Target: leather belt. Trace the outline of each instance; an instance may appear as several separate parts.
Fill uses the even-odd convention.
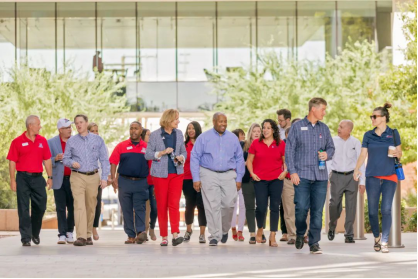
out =
[[[64,176],[63,179],[70,179],[71,176]]]
[[[89,176],[92,175],[93,175],[99,172],[97,171],[99,170],[95,170],[90,172],[82,172],[74,170],[71,170],[74,172]]]
[[[354,170],[347,172],[338,172],[333,170],[332,172],[335,173],[343,175],[349,175],[354,173]]]
[[[127,176],[119,174],[119,176],[130,180],[137,181],[144,179],[145,179],[147,178],[132,177]]]
[[[233,170],[235,169],[229,169],[225,171],[217,171],[213,170],[203,167],[201,168],[203,168],[213,172],[220,173],[225,173]]]
[[[20,173],[31,176],[35,177],[42,176],[42,172],[38,173],[33,173],[21,171],[18,171],[18,173]]]

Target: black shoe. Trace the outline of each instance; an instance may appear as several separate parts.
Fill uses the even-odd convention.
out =
[[[39,245],[40,244],[40,240],[39,236],[37,237],[33,237],[32,235],[32,240],[34,244]]]
[[[328,238],[330,241],[334,240],[335,236],[335,230],[329,230],[328,233]]]
[[[217,246],[218,241],[216,239],[212,239],[209,243],[209,246]]]
[[[31,245],[30,241],[24,241],[23,243],[22,241],[22,246],[31,246]]]
[[[296,249],[302,249],[304,245],[304,236],[297,236],[296,239],[295,245]]]
[[[355,239],[354,241],[353,237],[352,237],[348,236],[350,237],[345,237],[345,243],[355,243]]]
[[[226,243],[228,239],[228,233],[227,233],[223,235],[221,241],[222,243]]]
[[[320,247],[319,248],[319,244],[315,244],[311,246],[310,247],[310,253],[313,254],[322,254],[322,251]]]
[[[179,245],[179,244],[183,243],[184,239],[183,237],[178,237],[174,239],[172,239],[172,245],[175,246]]]
[[[184,241],[186,242],[190,241],[192,233],[194,232],[192,231],[190,232],[186,231],[184,237]]]

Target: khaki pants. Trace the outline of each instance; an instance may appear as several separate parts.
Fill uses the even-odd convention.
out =
[[[76,231],[77,238],[82,238],[86,239],[92,236],[92,232],[95,213],[97,201],[98,189],[97,185],[101,184],[100,183],[100,178],[98,173],[91,175],[86,175],[74,172],[72,172],[70,180],[72,193],[74,200],[74,217],[75,221]]]
[[[151,210],[150,206],[150,202],[149,199],[146,203],[146,209],[145,218],[145,222],[146,232],[150,231],[149,230],[150,224],[150,214]]]
[[[288,238],[291,239],[296,239],[295,213],[294,194],[295,196],[294,186],[291,180],[285,179],[284,180],[284,185],[282,195],[282,203],[284,211],[284,217],[288,234]],[[309,228],[310,218],[310,212],[308,212],[307,220],[307,225],[308,229],[305,234],[305,236],[307,236]]]

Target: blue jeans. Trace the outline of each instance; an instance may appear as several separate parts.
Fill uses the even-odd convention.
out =
[[[154,229],[157,219],[157,206],[155,197],[154,192],[154,185],[149,185],[149,192],[150,210],[150,221],[149,226],[150,224],[150,229]]]
[[[392,222],[392,218],[391,214],[392,204],[397,185],[395,182],[387,180],[377,178],[373,177],[366,177],[366,189],[368,202],[369,218],[373,234],[375,238],[379,237],[380,232],[379,227],[379,218],[378,213],[380,196],[382,195],[381,209],[382,217],[382,242],[388,243],[389,234]]]
[[[310,209],[310,216],[309,241],[309,246],[316,244],[320,241],[321,237],[322,221],[322,215],[326,197],[328,181],[314,181],[301,178],[298,186],[294,185],[295,191],[294,201],[295,203],[295,216],[296,232],[297,236],[303,237],[307,229],[307,225],[306,221],[308,212]]]

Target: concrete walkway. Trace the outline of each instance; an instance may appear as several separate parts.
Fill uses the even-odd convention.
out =
[[[43,230],[41,234],[41,245],[23,248],[20,243],[20,235],[0,238],[0,277],[265,277],[269,278],[282,277],[367,277],[371,278],[382,277],[417,277],[417,233],[406,233],[401,236],[406,248],[400,249],[391,249],[389,254],[376,253],[373,249],[372,235],[365,235],[369,239],[350,244],[345,244],[343,234],[338,234],[333,242],[328,241],[325,234],[321,235],[324,241],[320,242],[324,255],[310,255],[306,244],[302,250],[296,250],[294,246],[281,242],[278,248],[272,248],[265,244],[248,245],[249,234],[245,233],[245,242],[234,242],[231,237],[227,243],[213,247],[198,243],[198,231],[194,232],[191,242],[175,247],[160,247],[159,240],[140,245],[124,245],[125,235],[121,230],[100,230],[100,239],[93,246],[77,247],[70,245],[57,245],[56,230]],[[8,234],[0,232],[0,235]]]

